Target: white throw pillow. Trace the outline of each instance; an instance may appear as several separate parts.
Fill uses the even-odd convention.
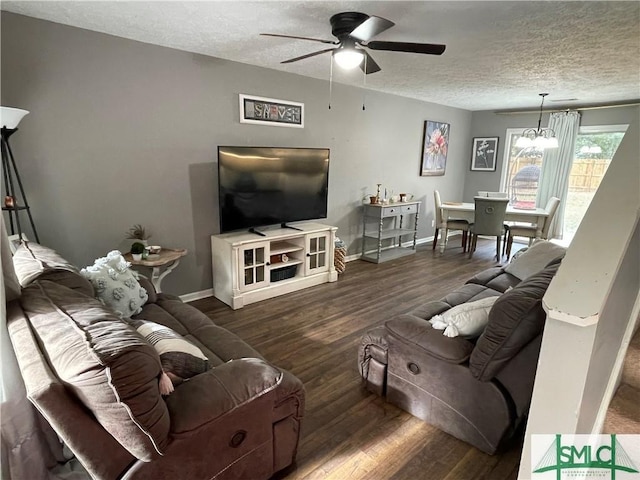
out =
[[[99,299],[123,318],[128,318],[140,312],[148,299],[147,291],[140,285],[137,279],[137,273],[130,269],[130,263],[125,260],[120,251],[114,250],[105,257],[97,259],[92,266],[88,266],[82,269],[80,273],[91,282]]]
[[[433,316],[429,321],[434,329],[440,330],[444,330],[443,335],[450,337],[462,336],[466,338],[476,338],[483,332],[488,322],[489,312],[499,296],[492,296],[478,300],[461,304],[453,307],[442,314]]]
[[[530,276],[540,271],[552,260],[564,255],[566,251],[564,247],[545,240],[539,240],[505,267],[505,271],[513,275],[523,281]]]

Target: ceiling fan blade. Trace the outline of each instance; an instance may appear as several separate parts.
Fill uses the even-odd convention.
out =
[[[260,35],[265,36],[277,37],[282,38],[287,38],[305,40],[312,41],[329,44],[338,44],[339,42],[331,40],[327,40],[307,37],[287,35],[277,34],[264,33],[260,33]]]
[[[371,16],[355,28],[349,35],[357,40],[361,42],[365,42],[373,38],[379,34],[395,25],[395,23],[381,17]]]
[[[428,44],[404,42],[374,41],[362,45],[373,50],[382,50],[402,52],[438,55],[443,54],[446,48],[446,45],[434,44]]]
[[[290,59],[280,62],[282,64],[292,63],[301,60],[318,55],[328,52],[330,52],[334,50],[333,48],[328,48],[330,49],[325,49],[301,56]]]
[[[365,61],[361,62],[360,67],[363,72],[368,75],[376,72],[381,71],[381,68],[375,61],[368,53],[363,51],[366,57]],[[366,70],[364,69],[366,64]]]

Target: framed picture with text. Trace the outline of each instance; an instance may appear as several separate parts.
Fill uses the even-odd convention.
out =
[[[304,104],[302,103],[276,99],[239,94],[240,123],[290,127],[300,128],[304,128]]]
[[[496,162],[499,137],[478,137],[473,139],[473,143],[471,165],[471,171],[496,171]]]

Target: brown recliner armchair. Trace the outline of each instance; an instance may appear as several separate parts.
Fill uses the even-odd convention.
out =
[[[487,270],[468,281],[465,285],[438,301],[430,302],[408,314],[398,316],[364,335],[359,353],[359,367],[367,389],[386,398],[391,403],[491,455],[511,437],[526,416],[530,403],[544,324],[546,317],[542,307],[542,298],[560,263],[558,259],[537,273],[522,281],[498,267]],[[433,328],[428,320],[454,306],[494,295],[500,295],[490,312],[487,326],[478,339],[470,340],[460,337],[449,338]]]

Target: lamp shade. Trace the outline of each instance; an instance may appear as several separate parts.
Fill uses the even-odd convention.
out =
[[[18,125],[24,116],[30,112],[22,109],[2,106],[4,107],[0,107],[0,127],[5,127],[9,129],[15,129]]]
[[[356,49],[346,48],[339,48],[332,54],[337,64],[342,68],[348,70],[353,69],[360,65],[364,57],[364,53]]]
[[[516,147],[519,148],[527,148],[532,146],[533,142],[529,137],[525,136],[521,136],[517,139],[516,143]]]

